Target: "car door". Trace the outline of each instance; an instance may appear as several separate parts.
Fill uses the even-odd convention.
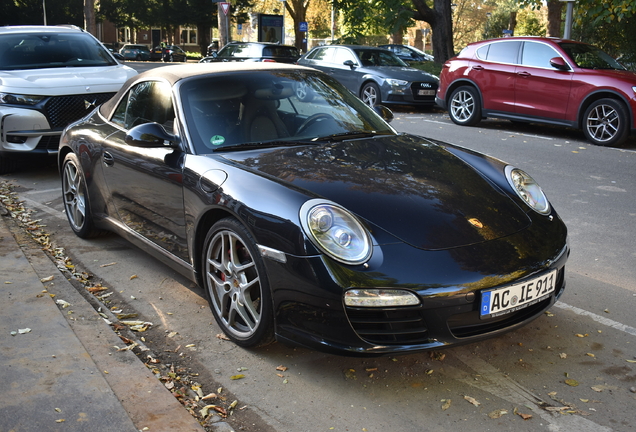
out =
[[[312,67],[328,74],[331,74],[333,64],[332,59],[335,49],[331,47],[321,47],[310,53],[303,61],[299,62],[301,65]]]
[[[483,101],[483,108],[487,111],[514,113],[515,109],[515,85],[516,71],[521,41],[497,41],[477,49],[475,58],[470,60],[468,76],[480,89]]]
[[[516,67],[515,90],[515,105],[516,113],[531,116],[544,118],[565,119],[568,105],[571,83],[573,74],[571,70],[560,70],[550,65],[550,59],[557,57],[563,57],[551,46],[542,42],[527,41],[523,43],[520,65]]]
[[[131,146],[124,141],[129,130],[137,125],[152,122],[162,124],[168,133],[173,133],[175,118],[171,97],[170,87],[167,83],[156,81],[144,81],[135,85],[122,100],[112,116],[113,132],[103,142],[103,172],[113,204],[121,221],[129,228],[141,236],[188,262],[184,211],[182,175],[182,163],[185,156],[181,150],[168,147],[162,148],[146,148]]]
[[[337,47],[332,58],[331,76],[334,78],[355,94],[359,94],[363,74],[360,70],[360,61],[350,49],[342,47]],[[353,66],[343,64],[348,61],[352,61]]]

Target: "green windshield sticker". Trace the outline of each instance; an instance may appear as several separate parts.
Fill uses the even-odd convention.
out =
[[[211,144],[216,146],[221,145],[225,142],[225,138],[224,137],[219,135],[216,135],[210,138],[210,142]]]

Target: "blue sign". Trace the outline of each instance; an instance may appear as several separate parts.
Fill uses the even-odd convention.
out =
[[[300,22],[299,25],[299,31],[303,32],[307,32],[308,30],[308,22]]]

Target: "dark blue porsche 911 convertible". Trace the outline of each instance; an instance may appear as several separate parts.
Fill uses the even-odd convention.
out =
[[[388,124],[393,114],[383,107],[370,108],[337,82],[319,71],[292,65],[220,63],[156,68],[130,79],[111,100],[65,130],[58,150],[65,210],[73,231],[83,239],[113,230],[204,288],[218,325],[233,342],[244,347],[260,346],[276,340],[344,355],[379,355],[417,352],[492,337],[527,324],[548,309],[565,290],[564,267],[569,254],[566,227],[536,182],[523,170],[465,148],[397,132]]]

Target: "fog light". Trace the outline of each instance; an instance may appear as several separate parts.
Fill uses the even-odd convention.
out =
[[[345,292],[344,297],[345,305],[357,307],[383,307],[406,306],[420,305],[418,297],[413,293],[405,290],[387,289],[352,289]]]

